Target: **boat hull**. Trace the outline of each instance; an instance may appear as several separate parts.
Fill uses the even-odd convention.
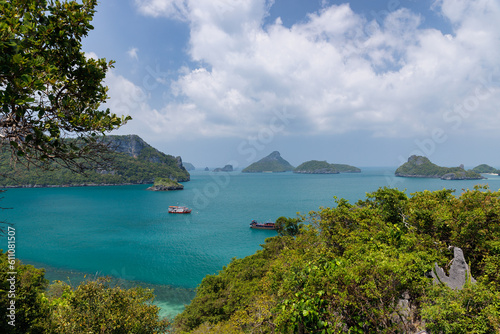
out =
[[[251,225],[250,223],[250,228],[254,229],[269,230],[275,230],[275,223],[271,222],[261,223],[255,222],[257,221],[252,221]]]

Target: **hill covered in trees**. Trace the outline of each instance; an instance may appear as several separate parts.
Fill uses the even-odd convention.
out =
[[[294,218],[280,217],[279,236],[268,238],[256,254],[240,259],[235,259],[217,274],[206,276],[198,288],[196,297],[174,321],[175,333],[416,333],[423,330],[433,333],[498,333],[500,327],[500,192],[492,192],[485,187],[478,186],[473,190],[466,190],[458,197],[450,190],[416,192],[410,197],[396,189],[382,188],[354,204],[339,198],[336,208],[323,208],[306,216]],[[453,289],[431,276],[436,264],[448,271],[454,257],[453,247],[460,247],[472,272],[462,272],[462,289]]]
[[[312,160],[303,163],[294,169],[293,173],[312,174],[326,174],[349,173],[358,173],[362,171],[359,168],[352,166],[344,164],[331,164],[325,161]]]
[[[484,179],[481,175],[473,171],[468,170],[466,171],[463,166],[455,167],[443,167],[433,164],[427,157],[412,155],[407,162],[402,165],[395,171],[395,175],[401,177],[437,178],[448,180]]]
[[[497,169],[486,164],[482,164],[473,168],[472,171],[476,172],[477,173],[483,173],[496,174],[500,174],[500,170]]]
[[[274,172],[282,172],[291,171],[295,168],[287,161],[283,159],[278,151],[274,151],[274,152],[247,167],[242,170],[243,173],[251,173]]]
[[[16,187],[21,186],[25,187],[99,185],[140,184],[152,184],[157,177],[173,179],[181,182],[190,180],[190,175],[183,166],[181,158],[165,154],[152,147],[136,135],[126,135],[124,136],[108,136],[101,138],[108,146],[111,151],[103,156],[109,163],[105,169],[92,170],[82,174],[78,174],[66,169],[60,168],[55,164],[48,165],[48,170],[37,168],[27,168],[18,162],[14,167],[9,163],[10,157],[10,152],[6,151],[0,153],[2,163],[0,167],[0,187]]]

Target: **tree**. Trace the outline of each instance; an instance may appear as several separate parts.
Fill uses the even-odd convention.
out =
[[[77,171],[82,171],[89,167],[89,163],[96,163],[106,146],[98,140],[99,136],[119,127],[132,118],[116,116],[109,109],[99,110],[100,104],[107,100],[107,88],[103,84],[106,73],[112,66],[113,62],[108,62],[104,59],[87,58],[81,50],[82,46],[81,41],[93,27],[90,23],[95,12],[97,0],[68,1],[40,0],[0,0],[0,135],[2,147],[11,150],[14,160],[39,165],[49,161],[56,161],[61,165]],[[25,161],[18,158],[25,157]]]

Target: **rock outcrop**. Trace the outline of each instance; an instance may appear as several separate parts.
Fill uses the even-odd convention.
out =
[[[436,264],[434,270],[430,273],[434,279],[434,283],[444,283],[449,287],[453,289],[462,289],[465,284],[468,281],[475,284],[476,280],[472,276],[468,264],[466,263],[462,249],[454,246],[454,256],[452,264],[449,271],[449,277],[443,269]]]
[[[483,179],[484,177],[473,171],[465,170],[463,165],[456,167],[443,167],[433,164],[427,157],[412,155],[407,162],[402,165],[395,171],[395,175],[399,177],[428,178],[440,178],[444,180],[464,180]]]
[[[212,171],[215,172],[232,172],[233,170],[233,166],[231,165],[226,165],[222,168],[216,168]]]

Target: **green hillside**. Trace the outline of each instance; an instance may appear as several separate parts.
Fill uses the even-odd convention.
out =
[[[495,169],[495,168],[490,166],[486,164],[482,164],[473,168],[472,171],[476,172],[477,173],[484,173],[499,174],[500,172],[500,170]]]
[[[407,162],[402,165],[395,171],[395,175],[401,177],[410,177],[433,178],[439,178],[449,180],[483,179],[483,177],[479,174],[471,170],[466,171],[463,166],[457,167],[442,167],[432,163],[427,157],[412,155]]]
[[[262,159],[254,163],[242,170],[243,173],[252,173],[273,172],[283,172],[290,171],[294,170],[294,167],[281,157],[279,151],[274,151],[269,155]]]
[[[324,161],[311,160],[303,163],[296,167],[293,172],[295,173],[316,174],[338,174],[339,172],[334,166]]]
[[[396,189],[382,188],[353,205],[344,199],[338,199],[335,207],[327,208],[296,218],[279,217],[279,236],[267,238],[260,251],[241,259],[234,259],[217,274],[206,276],[198,287],[196,297],[174,321],[174,333],[210,334],[229,333],[424,333],[497,333],[500,327],[500,265],[499,246],[500,192],[493,192],[485,187],[477,187],[456,197],[451,190],[416,192],[410,197]],[[437,276],[449,275],[450,279],[440,281],[436,278],[436,265],[451,271]],[[455,263],[459,266],[469,265],[461,271],[449,270]],[[464,255],[451,262],[459,252]]]
[[[1,162],[0,167],[0,187],[30,187],[59,186],[102,185],[137,184],[153,183],[156,177],[175,179],[182,182],[190,180],[190,176],[183,166],[181,158],[162,153],[150,146],[139,137],[134,135],[126,136],[106,136],[104,140],[114,152],[108,153],[107,157],[110,161],[110,165],[105,169],[95,170],[82,174],[73,173],[67,169],[59,168],[55,164],[50,166],[50,170],[44,170],[37,168],[28,169],[19,163],[13,168],[10,163],[10,153],[6,150],[0,153]]]
[[[362,171],[359,168],[352,166],[344,164],[331,164],[325,161],[312,160],[303,163],[294,169],[294,173],[309,174],[326,174],[349,173],[358,173]]]

